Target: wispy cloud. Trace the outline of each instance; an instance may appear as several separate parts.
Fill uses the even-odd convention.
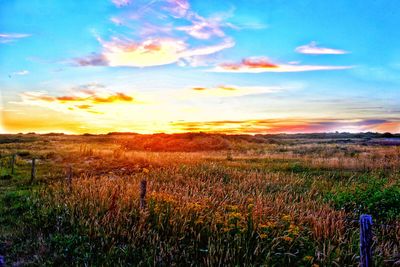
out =
[[[112,0],[112,2],[115,6],[120,7],[126,6],[130,4],[130,0]]]
[[[330,54],[334,55],[345,54],[349,53],[348,51],[337,49],[329,48],[325,47],[321,47],[314,41],[310,43],[305,45],[300,46],[295,49],[296,52],[304,54],[312,54],[317,55]]]
[[[21,71],[16,71],[9,74],[10,79],[12,76],[21,76],[28,75],[30,72],[27,70],[19,70]]]
[[[311,65],[289,64],[279,64],[271,62],[268,58],[264,57],[253,57],[251,58],[244,58],[241,62],[237,63],[223,63],[211,70],[215,72],[231,72],[252,73],[275,72],[302,72],[309,71],[332,70],[338,70],[349,69],[353,66],[341,66],[319,65]]]
[[[26,38],[31,36],[30,34],[18,33],[0,33],[0,43],[8,43],[13,42],[19,39]]]
[[[191,25],[176,27],[176,30],[185,32],[192,37],[199,39],[209,39],[214,36],[219,37],[224,37],[225,34],[222,28],[223,26],[222,19],[218,17],[212,18],[207,19],[195,13],[191,13],[188,17],[189,22],[190,20]]]
[[[110,105],[112,109],[115,105],[134,104],[142,103],[131,96],[121,92],[114,92],[105,90],[104,85],[93,83],[78,86],[72,89],[68,94],[60,95],[51,95],[45,92],[39,91],[25,92],[20,95],[23,102],[14,102],[14,104],[36,106],[62,112],[74,112],[81,111],[85,113],[102,114],[110,109]]]
[[[51,96],[46,94],[42,92],[27,92],[22,94],[22,98],[32,101],[58,102],[63,104],[72,102],[76,103],[80,102],[85,103],[97,104],[101,104],[117,102],[132,102],[134,101],[133,97],[120,92],[114,93],[99,93],[87,90],[79,91],[74,94],[70,95],[56,96]]]
[[[114,37],[110,42],[99,39],[104,51],[100,54],[95,54],[84,57],[74,59],[75,64],[82,66],[110,66],[115,67],[119,66],[136,67],[146,67],[164,65],[175,63],[180,60],[184,60],[189,62],[192,57],[208,55],[216,53],[220,51],[234,46],[234,42],[230,39],[226,39],[215,45],[204,46],[192,48],[183,40],[168,38],[163,39],[159,38],[155,39],[148,39],[142,42],[136,42],[133,40],[127,38],[123,39]]]
[[[227,97],[234,97],[250,95],[261,94],[268,94],[291,90],[299,87],[291,86],[248,86],[226,85],[219,85],[215,87],[195,87],[191,88],[191,90],[195,96],[204,96]]]

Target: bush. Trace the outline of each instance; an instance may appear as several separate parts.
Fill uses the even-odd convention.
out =
[[[365,184],[358,185],[352,189],[343,191],[339,191],[334,194],[332,193],[328,195],[328,199],[333,201],[336,208],[340,209],[344,209],[349,212],[353,212],[354,215],[358,216],[363,213],[371,214],[376,220],[395,220],[400,218],[400,187],[396,185],[385,187],[386,180],[377,181],[376,179],[372,179]]]

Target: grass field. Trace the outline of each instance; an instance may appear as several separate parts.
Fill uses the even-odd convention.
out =
[[[374,261],[376,266],[394,266],[400,263],[400,146],[393,145],[397,139],[362,135],[316,135],[234,136],[196,134],[147,136],[114,134],[98,136],[32,135],[4,135],[0,137],[0,151],[2,155],[17,154],[15,174],[10,178],[9,158],[1,159],[0,198],[0,255],[4,256],[7,265],[24,266],[172,266],[357,266],[359,261],[359,215],[363,213],[372,214],[374,221]],[[139,184],[144,178],[147,182],[146,209],[139,209]],[[31,158],[37,158],[37,176],[31,184]],[[66,180],[70,166],[73,170],[72,183]]]

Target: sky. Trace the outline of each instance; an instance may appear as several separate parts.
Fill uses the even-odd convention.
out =
[[[262,134],[271,133],[351,132],[400,132],[400,40],[398,32],[400,25],[400,2],[396,0],[340,0],[330,1],[308,0],[221,0],[217,1],[185,0],[75,0],[65,1],[43,0],[0,0],[0,120],[2,133],[37,132],[91,133],[126,132],[151,133],[208,132]]]

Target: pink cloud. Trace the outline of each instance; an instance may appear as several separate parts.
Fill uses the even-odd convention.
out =
[[[112,3],[118,7],[121,7],[126,6],[130,4],[130,0],[112,0]]]
[[[237,63],[225,63],[221,64],[212,70],[216,72],[231,72],[252,73],[275,72],[300,72],[309,71],[332,70],[338,70],[349,69],[353,66],[341,66],[319,65],[310,65],[288,64],[280,64],[274,63],[264,57],[253,57],[251,58],[244,58],[241,62]]]

